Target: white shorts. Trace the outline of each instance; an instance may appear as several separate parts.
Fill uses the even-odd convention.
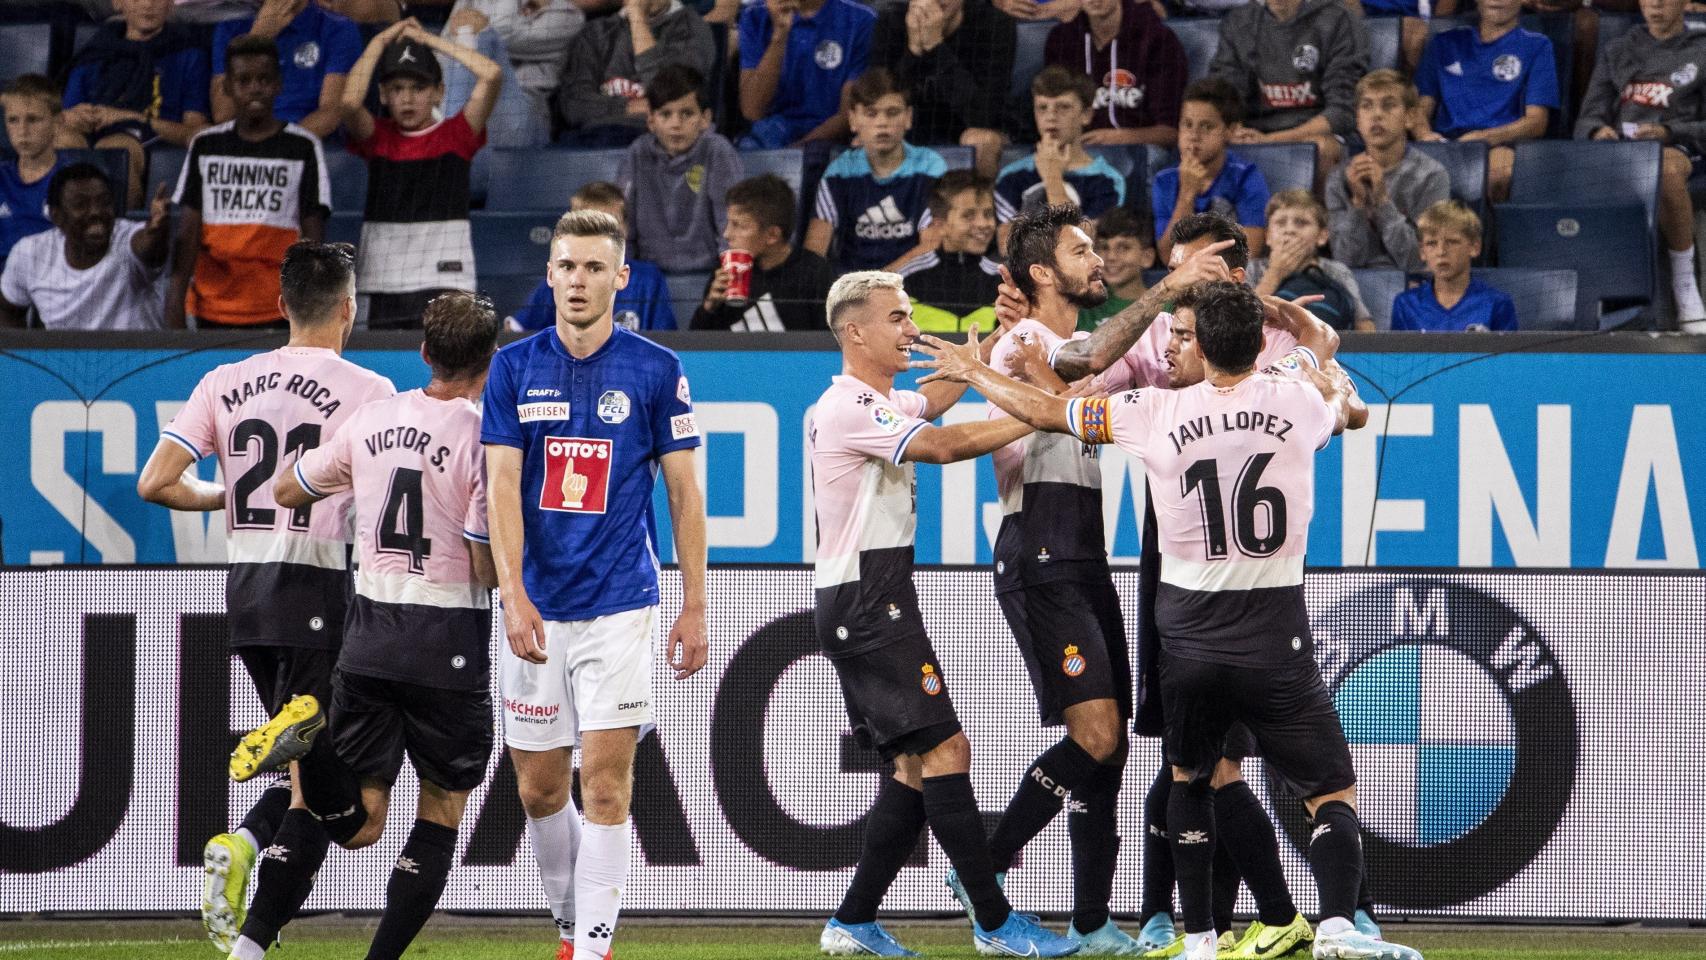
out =
[[[544,750],[578,745],[582,731],[638,727],[641,738],[653,727],[651,681],[653,644],[658,607],[650,606],[580,621],[544,621],[546,663],[536,664],[519,658],[504,641],[499,644],[499,681],[504,707],[503,734],[507,745],[525,750]]]

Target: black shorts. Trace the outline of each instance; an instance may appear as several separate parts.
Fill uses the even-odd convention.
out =
[[[439,689],[401,681],[339,671],[335,674],[330,729],[339,757],[360,776],[392,784],[398,776],[405,753],[421,778],[448,791],[468,791],[483,781],[493,748],[495,719],[489,691]]]
[[[859,742],[890,760],[901,754],[923,754],[961,731],[940,664],[926,635],[909,633],[891,642],[847,655],[828,655],[839,679],[853,733]]]
[[[1132,717],[1132,671],[1119,597],[1110,580],[1102,582],[1061,580],[1034,585],[996,595],[1003,613],[1027,666],[1043,726],[1062,725],[1066,708],[1091,700],[1112,699],[1117,703],[1123,721]]]
[[[1270,772],[1295,796],[1305,799],[1349,788],[1357,782],[1351,754],[1331,697],[1312,660],[1277,668],[1240,667],[1178,657],[1164,650],[1159,661],[1165,717],[1165,746],[1168,763],[1208,778],[1217,760],[1228,753],[1229,737],[1237,723],[1246,724]]]
[[[270,718],[276,715],[295,695],[308,694],[315,696],[320,702],[323,711],[330,708],[332,688],[332,674],[338,655],[336,651],[292,646],[253,645],[237,647],[234,651],[242,661]]]

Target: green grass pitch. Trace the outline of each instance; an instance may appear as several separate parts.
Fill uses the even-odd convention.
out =
[[[1706,958],[1706,931],[1629,928],[1443,927],[1435,925],[1391,924],[1387,935],[1421,949],[1429,960],[1623,960],[1627,958]],[[49,921],[0,921],[0,960],[222,960],[193,921],[129,920]],[[614,954],[622,960],[799,960],[817,956],[815,922],[744,922],[635,919],[622,925]],[[553,960],[554,943],[548,921],[436,916],[405,957],[412,960]],[[299,921],[287,929],[283,946],[270,952],[267,960],[358,960],[363,956],[377,918],[322,917]],[[898,921],[890,927],[903,942],[932,958],[967,960],[977,956],[962,923]]]

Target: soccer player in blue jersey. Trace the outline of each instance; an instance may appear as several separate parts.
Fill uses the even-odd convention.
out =
[[[610,214],[585,210],[567,213],[555,227],[547,273],[557,306],[555,325],[501,350],[493,360],[484,394],[482,440],[486,446],[491,539],[507,637],[499,662],[503,726],[544,887],[563,942],[558,955],[600,960],[609,954],[628,870],[633,759],[638,738],[653,728],[650,645],[657,625],[659,594],[656,532],[651,506],[655,478],[663,472],[682,579],[683,607],[667,637],[668,658],[677,679],[690,677],[706,662],[704,504],[695,476],[695,450],[701,443],[681,362],[672,352],[614,325],[612,300],[628,279],[623,228]],[[569,806],[570,754],[579,746],[584,823]]]

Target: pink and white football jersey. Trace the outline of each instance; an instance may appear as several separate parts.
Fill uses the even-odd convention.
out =
[[[225,476],[228,561],[227,595],[233,644],[262,643],[334,648],[342,626],[342,610],[334,595],[347,598],[347,495],[295,510],[279,509],[271,491],[275,477],[301,454],[328,442],[363,403],[395,394],[391,381],[324,348],[284,347],[216,368],[204,377],[163,434],[197,459],[217,455]]]
[[[914,465],[901,459],[907,444],[928,423],[920,418],[927,408],[926,397],[916,392],[891,389],[886,395],[850,376],[839,375],[817,402],[808,431],[818,535],[815,587],[820,589],[859,580],[870,574],[861,570],[861,556],[869,552],[906,549],[908,579],[916,525]]]
[[[1161,313],[1132,347],[1101,374],[1101,385],[1109,392],[1146,387],[1167,388],[1170,367],[1164,355],[1171,339],[1173,317],[1172,313]],[[1255,364],[1256,370],[1263,370],[1289,353],[1298,344],[1293,334],[1270,327],[1264,327],[1264,344]],[[1057,351],[1050,351],[1051,364]]]
[[[319,496],[351,491],[359,562],[356,592],[340,666],[360,673],[437,686],[484,686],[489,630],[489,590],[476,582],[467,541],[489,542],[480,413],[467,399],[438,400],[413,390],[360,407],[331,441],[303,455],[294,468],[303,489]]]

